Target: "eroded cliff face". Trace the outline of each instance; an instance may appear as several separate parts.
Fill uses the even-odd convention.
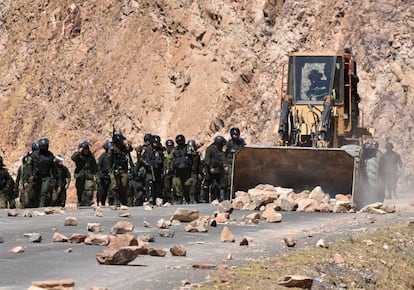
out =
[[[70,156],[81,140],[88,138],[97,154],[105,139],[110,139],[113,124],[136,145],[141,144],[143,135],[148,132],[160,135],[163,141],[180,133],[206,146],[218,133],[228,137],[228,128],[237,125],[248,143],[272,144],[275,137],[272,133],[277,123],[276,111],[279,106],[282,63],[287,60],[287,53],[294,51],[342,51],[344,47],[351,47],[358,63],[364,124],[375,128],[382,149],[388,136],[398,150],[406,163],[405,179],[409,181],[413,173],[412,133],[414,66],[413,54],[414,8],[410,0],[371,0],[351,1],[335,0],[269,1],[265,0],[215,1],[175,1],[93,0],[89,1],[5,0],[0,4],[0,95],[1,118],[0,145],[8,167],[16,168],[22,155],[29,149],[31,142],[45,135],[51,140],[51,150],[56,154],[63,154],[71,168]]]

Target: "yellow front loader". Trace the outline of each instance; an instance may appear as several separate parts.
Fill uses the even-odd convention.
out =
[[[384,190],[379,178],[380,171],[378,165],[381,153],[378,149],[378,145],[373,139],[373,130],[363,127],[358,106],[359,96],[357,89],[358,78],[356,72],[356,64],[350,52],[342,53],[293,53],[289,55],[287,75],[282,83],[282,92],[279,124],[276,131],[277,139],[274,146],[262,146],[258,145],[248,146],[234,156],[233,169],[232,192],[245,191],[259,184],[263,183],[292,188],[297,192],[306,189],[311,190],[318,185],[333,197],[337,194],[351,194],[358,208],[370,203],[384,200]]]

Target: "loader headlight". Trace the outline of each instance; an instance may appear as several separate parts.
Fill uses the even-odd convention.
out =
[[[343,118],[344,120],[348,120],[349,118],[349,117],[348,113],[344,113]]]

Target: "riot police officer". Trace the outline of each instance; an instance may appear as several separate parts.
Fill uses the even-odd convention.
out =
[[[97,167],[96,160],[93,154],[90,150],[90,145],[88,141],[82,141],[78,146],[78,151],[73,153],[71,158],[75,165],[76,166],[74,174],[75,178],[75,184],[77,195],[78,201],[78,205],[83,206],[89,206],[93,204],[93,195],[95,188],[95,183],[97,176],[98,169]]]
[[[113,145],[109,150],[109,157],[111,168],[110,176],[111,182],[112,191],[114,195],[114,205],[127,205],[127,194],[129,187],[129,178],[128,171],[130,165],[132,168],[132,161],[130,153],[133,149],[130,143],[126,142],[126,138],[120,133],[117,133],[113,135],[112,141]]]

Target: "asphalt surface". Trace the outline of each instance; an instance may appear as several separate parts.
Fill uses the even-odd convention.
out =
[[[109,289],[179,289],[182,285],[182,280],[188,279],[193,283],[205,281],[206,276],[215,270],[194,269],[193,265],[208,263],[217,265],[226,264],[230,266],[245,264],[249,262],[277,256],[292,249],[285,246],[282,239],[287,236],[295,237],[298,241],[298,247],[315,245],[318,239],[333,240],[357,232],[365,231],[369,227],[381,224],[393,223],[406,220],[413,216],[413,211],[385,215],[314,213],[282,212],[283,222],[270,224],[261,219],[259,224],[240,224],[241,217],[253,212],[236,210],[232,213],[230,223],[208,228],[208,233],[189,233],[184,231],[185,222],[170,228],[176,233],[172,239],[159,236],[156,224],[159,219],[169,219],[178,207],[192,208],[200,211],[200,216],[213,214],[215,207],[209,204],[197,204],[166,207],[156,207],[149,211],[144,211],[142,207],[129,208],[130,218],[119,218],[120,211],[109,208],[103,208],[103,217],[96,217],[92,208],[76,209],[66,209],[64,214],[28,217],[22,217],[23,209],[17,217],[7,217],[7,210],[0,210],[0,234],[5,242],[0,244],[0,289],[27,289],[32,281],[70,279],[75,280],[75,289],[89,289],[93,287],[105,287]],[[99,246],[52,242],[52,235],[56,231],[69,237],[74,233],[87,233],[87,223],[98,222],[103,226],[103,234],[110,234],[111,227],[121,220],[131,221],[135,226],[133,234],[137,236],[147,233],[154,233],[155,241],[151,246],[168,250],[166,257],[157,257],[140,255],[127,266],[99,265],[95,255],[105,247]],[[223,226],[228,226],[236,238],[236,243],[225,243],[220,241],[220,234]],[[176,244],[183,244],[187,250],[187,257],[174,257],[169,253],[169,249]],[[42,243],[31,243],[24,233],[41,233]],[[78,218],[78,226],[64,226],[64,220],[68,215]],[[7,251],[16,246],[24,246],[25,253],[11,253]],[[245,237],[250,241],[248,246],[239,246],[240,241]],[[144,219],[152,226],[147,228],[143,226]],[[71,253],[65,251],[72,247]]]

